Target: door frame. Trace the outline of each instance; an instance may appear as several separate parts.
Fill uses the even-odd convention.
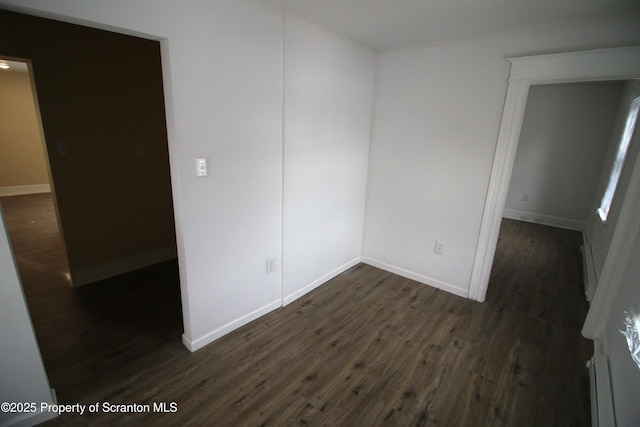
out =
[[[508,58],[511,67],[503,113],[492,167],[469,289],[469,298],[483,303],[485,299],[496,249],[499,231],[514,164],[529,88],[534,85],[612,80],[623,80],[640,77],[640,46],[625,47]],[[585,324],[584,336],[594,336],[608,314],[608,304],[617,289],[614,278],[613,284],[596,290],[589,315]],[[617,242],[615,236],[608,255],[600,282],[606,282],[605,271],[611,271],[610,275],[615,273],[615,269],[606,266],[613,263],[623,255],[620,251],[625,247],[625,242]],[[621,232],[625,226],[631,226],[640,221],[630,216],[627,221],[619,221],[618,240],[630,239],[630,233]],[[634,177],[640,178],[640,170],[635,170]]]

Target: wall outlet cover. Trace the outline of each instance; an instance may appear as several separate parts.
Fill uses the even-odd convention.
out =
[[[277,269],[277,258],[271,258],[266,260],[266,273],[271,273],[276,271]]]

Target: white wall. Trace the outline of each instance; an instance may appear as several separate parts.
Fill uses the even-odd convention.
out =
[[[186,345],[193,350],[281,305],[283,296],[289,302],[360,259],[361,252],[376,54],[294,16],[286,17],[286,32],[283,12],[246,1],[216,1],[158,2],[151,0],[109,2],[70,0],[53,3],[40,0],[7,0],[0,3],[29,8],[26,12],[53,13],[65,20],[163,40],[162,48],[172,180],[181,280]],[[209,177],[195,178],[195,157],[209,158]],[[274,273],[265,273],[265,261],[277,257],[279,266]]]
[[[378,59],[378,67],[365,230],[364,255],[366,260],[462,295],[467,295],[504,100],[509,69],[507,57],[640,43],[639,22],[620,22],[537,32],[525,32],[456,42],[417,49],[383,52]],[[433,250],[436,239],[445,243],[443,255],[435,254]]]
[[[640,94],[640,80],[628,81],[624,88],[622,99],[619,104],[615,126],[610,139],[610,143],[606,154],[597,189],[595,193],[587,226],[587,237],[591,245],[596,279],[600,277],[619,217],[622,207],[623,197],[627,190],[633,167],[627,165],[634,165],[637,157],[640,153],[640,124],[636,124],[636,131],[633,136],[618,185],[606,223],[602,223],[596,213],[605,190],[618,146],[625,124],[631,101]]]
[[[38,413],[25,412],[11,413],[0,412],[0,425],[6,425],[21,421],[31,425],[52,417],[50,413],[39,413],[41,403],[55,403],[53,398],[35,337],[17,272],[10,249],[4,221],[0,219],[0,326],[0,373],[0,402],[32,402],[37,403]]]
[[[585,228],[587,219],[591,213],[592,203],[609,143],[620,102],[623,82],[599,82],[532,86],[529,91],[513,172],[505,207],[505,216],[520,219],[581,230]]]
[[[285,304],[305,293],[359,261],[362,251],[362,238],[374,84],[375,62],[374,53],[293,15],[287,15],[285,29],[284,201],[284,242],[283,295]]]

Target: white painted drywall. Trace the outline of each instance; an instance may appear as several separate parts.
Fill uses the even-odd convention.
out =
[[[22,420],[27,424],[34,424],[52,417],[51,413],[40,414],[41,403],[55,403],[51,391],[48,380],[40,354],[17,272],[10,249],[4,221],[0,219],[0,326],[0,372],[0,402],[19,403],[36,403],[37,412],[22,411],[12,412],[0,411],[0,425],[8,425],[16,423]]]
[[[283,17],[281,13],[247,1],[204,1],[159,2],[154,0],[114,1],[107,3],[101,1],[67,0],[52,2],[40,0],[11,0],[2,3],[49,12],[100,27],[111,27],[120,31],[147,34],[163,39],[162,49],[172,182],[179,254],[185,331],[184,340],[191,349],[196,349],[234,328],[280,305],[281,297],[281,271],[265,274],[265,259],[280,256],[282,251],[282,136]],[[209,177],[196,179],[195,161],[196,157],[207,157],[209,161]]]
[[[1,2],[55,13],[94,26],[164,39],[162,47],[172,178],[181,278],[186,346],[195,350],[225,333],[281,305],[283,295],[291,301],[359,259],[361,252],[376,54],[296,17],[287,16],[286,31],[282,11],[243,1],[225,1],[166,3],[144,0],[133,3],[66,0],[53,4],[43,0]],[[209,177],[195,178],[195,157],[209,158]],[[266,259],[277,258],[275,273],[265,273]],[[286,133],[286,168],[283,164],[283,128]],[[283,77],[286,76],[286,101],[283,97]],[[283,43],[289,51],[284,64]]]
[[[401,270],[427,283],[445,284],[462,294],[468,291],[505,95],[509,68],[507,57],[640,43],[639,22],[620,22],[568,28],[561,30],[519,33],[455,42],[423,48],[383,52],[378,59],[375,111],[369,170],[369,181],[365,228],[364,257]],[[437,254],[433,251],[436,239],[444,243],[444,255]]]
[[[575,224],[582,230],[591,212],[593,199],[600,176],[620,102],[623,82],[599,82],[593,83],[560,84],[532,86],[529,91],[513,172],[504,210],[516,211],[516,218],[536,222],[536,218],[554,218],[558,223]]]
[[[605,351],[608,357],[611,381],[611,388],[613,397],[617,426],[622,427],[640,426],[640,408],[638,404],[638,397],[640,393],[640,370],[634,362],[628,349],[626,339],[619,331],[625,330],[624,317],[624,312],[631,309],[637,310],[640,305],[640,264],[636,261],[640,259],[640,234],[635,237],[635,244],[630,254],[629,260],[618,293],[615,298],[601,340],[607,344]]]
[[[362,237],[374,86],[375,54],[317,26],[292,15],[286,15],[285,28],[284,201],[284,238],[283,295],[285,304],[318,286],[331,276],[358,262],[362,252]]]
[[[591,208],[591,213],[588,219],[586,234],[591,245],[596,279],[600,277],[620,214],[623,200],[627,190],[632,171],[632,167],[635,163],[637,157],[640,153],[640,126],[636,124],[636,131],[633,136],[614,198],[609,213],[606,223],[601,222],[596,212],[607,184],[619,142],[619,138],[622,134],[631,102],[635,97],[640,96],[640,80],[628,81],[624,88],[621,102],[617,111],[617,117],[599,179],[599,183],[594,195]]]

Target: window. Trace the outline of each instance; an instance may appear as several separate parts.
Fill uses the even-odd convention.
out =
[[[631,103],[620,142],[618,148],[611,173],[609,177],[608,183],[601,202],[597,212],[602,222],[606,222],[614,195],[619,181],[623,165],[634,130],[636,123],[640,106],[640,97],[636,97]]]

